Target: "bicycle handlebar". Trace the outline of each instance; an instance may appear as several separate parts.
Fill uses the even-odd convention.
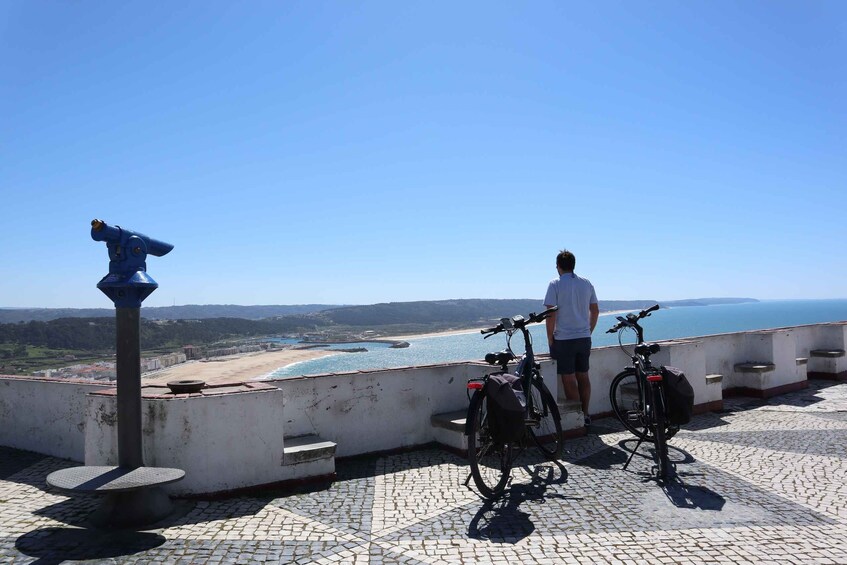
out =
[[[524,329],[528,324],[537,323],[546,320],[550,315],[558,310],[558,306],[554,306],[538,314],[534,313],[530,313],[528,318],[524,318],[521,316],[516,316],[511,319],[513,323],[513,329]],[[485,339],[506,330],[502,322],[495,327],[480,330],[481,334],[485,335]]]
[[[625,317],[618,316],[619,323],[614,325],[613,327],[606,331],[606,333],[614,333],[625,327],[631,327],[637,324],[638,320],[645,318],[651,315],[652,312],[657,310],[660,308],[659,304],[655,304],[655,305],[641,311],[637,315],[630,313]]]

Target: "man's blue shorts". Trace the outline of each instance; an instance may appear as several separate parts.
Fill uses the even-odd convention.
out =
[[[566,340],[554,340],[553,349],[551,356],[557,361],[557,374],[570,374],[578,372],[583,373],[589,371],[589,360],[592,342],[590,337]]]

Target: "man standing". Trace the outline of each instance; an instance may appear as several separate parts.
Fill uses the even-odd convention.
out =
[[[586,426],[590,424],[589,407],[591,388],[589,378],[589,359],[591,347],[591,335],[597,323],[599,315],[599,307],[594,288],[590,281],[574,274],[575,256],[567,250],[563,250],[556,256],[556,265],[559,277],[549,283],[544,302],[546,308],[557,306],[559,310],[546,319],[548,343],[551,355],[557,361],[557,370],[561,378],[567,400],[581,400]]]

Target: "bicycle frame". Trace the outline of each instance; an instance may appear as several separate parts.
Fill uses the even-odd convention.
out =
[[[667,474],[674,473],[667,462],[667,430],[665,416],[666,404],[663,377],[659,369],[653,366],[650,356],[660,350],[658,344],[645,343],[643,329],[638,322],[660,307],[657,305],[636,315],[628,314],[626,318],[618,317],[619,322],[607,332],[618,332],[625,328],[633,329],[636,333],[637,339],[630,356],[633,364],[624,370],[635,372],[639,406],[636,415],[645,430],[645,435],[637,434],[640,440],[624,466],[626,470],[639,445],[647,438],[647,433],[651,433],[656,446],[656,456],[660,478],[667,479]],[[630,416],[627,421],[632,421]]]
[[[509,330],[504,330],[507,334],[507,345],[506,350],[510,355],[511,359],[505,360],[500,366],[503,372],[508,372],[508,362],[517,360],[518,364],[514,374],[520,378],[521,385],[526,394],[527,414],[533,413],[534,401],[533,395],[529,394],[533,380],[545,382],[540,370],[540,365],[536,364],[531,334],[525,325]],[[514,354],[511,347],[511,340],[519,330],[524,338],[525,350],[523,355],[519,357]],[[468,380],[467,393],[470,397],[470,391],[484,388],[489,375],[485,374],[483,377]]]
[[[484,392],[489,380],[497,371],[469,380],[467,386],[469,401],[468,415],[466,419],[465,432],[468,437],[468,457],[470,461],[471,475],[479,490],[486,497],[497,496],[505,487],[510,475],[513,461],[532,441],[546,459],[555,460],[561,456],[562,442],[561,417],[554,397],[546,387],[534,353],[532,337],[526,325],[544,321],[548,315],[557,309],[551,308],[540,314],[531,313],[527,319],[522,316],[502,319],[498,325],[481,331],[486,338],[499,333],[507,333],[506,350],[487,354],[484,359],[491,365],[500,367],[502,373],[509,373],[509,364],[517,361],[517,366],[511,374],[519,379],[525,400],[522,423],[518,424],[513,410],[508,426],[521,426],[520,434],[510,434],[508,439],[495,439],[490,433],[487,410],[488,402]],[[524,354],[519,357],[512,351],[511,340],[519,331],[524,339]],[[513,458],[513,449],[519,450]]]
[[[647,402],[646,382],[650,382],[650,377],[654,375],[656,371],[652,364],[649,351],[646,355],[633,351],[631,358],[633,364],[632,367],[635,371],[637,376],[636,382],[638,391],[639,401],[646,415],[650,416],[652,411],[653,402]],[[636,322],[633,327],[637,334],[637,340],[635,349],[644,344],[643,329]]]

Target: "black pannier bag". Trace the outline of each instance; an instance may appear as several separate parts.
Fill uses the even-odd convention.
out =
[[[526,403],[520,379],[513,375],[506,373],[496,373],[489,375],[484,390],[487,400],[489,427],[494,441],[498,443],[513,442],[521,438],[524,432]]]
[[[664,385],[666,404],[667,419],[670,424],[677,425],[687,424],[691,419],[694,402],[694,393],[692,387],[682,371],[678,368],[662,366],[661,369]]]

